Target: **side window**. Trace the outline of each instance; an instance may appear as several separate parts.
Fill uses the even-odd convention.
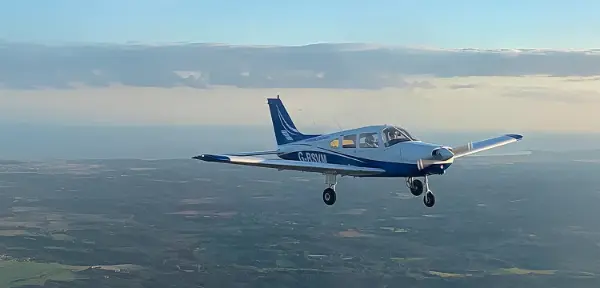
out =
[[[387,147],[403,142],[410,141],[410,139],[403,134],[400,130],[394,127],[388,127],[382,131],[384,144]]]
[[[345,148],[356,148],[356,134],[351,134],[353,135],[347,135],[343,136],[343,142],[342,147]]]
[[[378,139],[378,135],[375,131],[370,133],[361,133],[359,137],[359,147],[362,148],[378,148],[379,146]]]
[[[339,139],[335,139],[330,142],[330,147],[335,149],[339,148]]]

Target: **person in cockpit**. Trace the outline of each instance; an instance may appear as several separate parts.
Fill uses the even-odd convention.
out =
[[[373,134],[370,134],[366,136],[365,141],[365,146],[368,148],[377,148],[378,146],[377,142]]]

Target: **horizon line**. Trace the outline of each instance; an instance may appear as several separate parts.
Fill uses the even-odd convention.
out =
[[[458,51],[469,52],[469,50],[488,51],[519,52],[519,50],[556,51],[567,51],[571,52],[584,51],[596,51],[600,52],[600,47],[578,48],[563,48],[541,47],[504,47],[490,48],[468,47],[448,47],[421,45],[404,45],[369,42],[313,42],[301,44],[260,44],[213,42],[187,41],[165,41],[161,42],[133,41],[120,42],[92,41],[47,41],[43,42],[33,41],[15,41],[0,38],[0,44],[23,44],[47,46],[87,46],[91,45],[106,46],[169,46],[197,45],[212,46],[216,47],[223,46],[245,48],[294,48],[315,46],[322,45],[355,45],[366,46],[361,48],[365,50],[374,49],[408,49],[438,51]]]

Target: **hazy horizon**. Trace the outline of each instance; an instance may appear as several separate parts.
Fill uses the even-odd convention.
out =
[[[457,144],[505,133],[522,133],[526,138],[518,149],[584,149],[598,148],[596,135],[600,132],[600,117],[596,113],[600,104],[600,50],[589,49],[584,51],[544,50],[427,49],[361,44],[321,44],[301,46],[251,47],[230,45],[184,44],[161,46],[133,45],[76,45],[56,46],[3,42],[0,47],[0,122],[5,135],[3,159],[119,157],[148,158],[188,157],[201,152],[229,152],[233,150],[271,149],[274,145],[266,98],[280,95],[298,127],[306,133],[324,133],[372,124],[392,124],[402,126],[427,141],[448,141]],[[545,139],[536,135],[557,135]]]

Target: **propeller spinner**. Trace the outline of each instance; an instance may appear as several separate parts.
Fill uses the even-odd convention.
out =
[[[422,170],[433,165],[441,165],[453,163],[454,157],[454,153],[452,152],[452,148],[448,147],[440,147],[433,150],[431,154],[432,154],[432,159],[419,159],[417,162],[417,166],[419,170]]]

